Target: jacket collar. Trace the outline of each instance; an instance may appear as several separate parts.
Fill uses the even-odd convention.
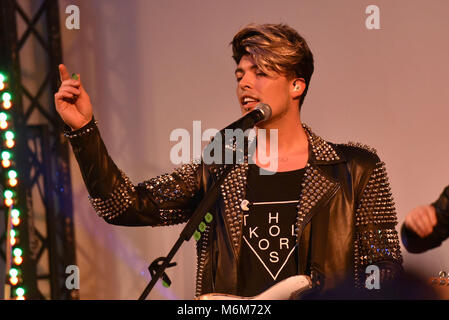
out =
[[[335,148],[334,144],[330,143],[314,133],[310,127],[307,124],[303,123],[302,126],[304,129],[308,139],[309,145],[309,156],[308,163],[321,165],[322,164],[332,164],[346,161],[344,155]],[[245,143],[245,150],[239,150],[247,155],[248,152],[247,145],[257,144],[257,140],[255,135],[251,135]],[[235,152],[236,149],[235,143],[232,147]],[[246,164],[249,158],[245,157],[245,162]],[[253,152],[256,148],[253,146]]]
[[[309,143],[309,158],[308,162],[311,164],[332,164],[341,162],[345,161],[344,156],[339,152],[336,149],[332,143],[326,141],[312,131],[310,127],[303,123],[302,125],[307,135]]]

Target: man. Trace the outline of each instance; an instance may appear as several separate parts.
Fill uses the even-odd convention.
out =
[[[257,129],[278,129],[277,171],[269,175],[259,174],[259,169],[267,170],[267,166],[256,155],[253,163],[235,164],[221,187],[221,195],[212,211],[214,219],[197,243],[198,263],[196,286],[196,296],[212,292],[252,296],[257,294],[283,279],[296,274],[312,275],[322,291],[335,288],[350,277],[354,287],[365,287],[366,266],[375,264],[381,271],[381,282],[400,272],[402,260],[395,226],[397,222],[384,164],[372,149],[355,144],[339,145],[328,142],[313,133],[309,127],[301,124],[300,111],[306,95],[314,68],[313,56],[305,40],[293,29],[285,25],[248,25],[236,34],[232,42],[233,55],[236,65],[237,95],[242,113],[247,113],[260,102],[271,105],[272,118],[258,125]],[[168,174],[148,180],[134,186],[109,157],[95,123],[89,98],[80,81],[70,80],[66,68],[60,65],[62,85],[55,97],[56,107],[62,118],[71,129],[66,134],[71,143],[96,212],[109,223],[130,226],[142,225],[159,226],[186,222],[212,180],[220,176],[222,166],[191,162]],[[268,135],[265,144],[257,144],[269,148],[272,136]]]
[[[442,242],[449,237],[449,186],[444,189],[444,190],[438,199],[434,203],[417,207],[408,213],[401,229],[401,237],[404,245],[407,250],[412,253],[420,253],[436,247],[440,246]]]

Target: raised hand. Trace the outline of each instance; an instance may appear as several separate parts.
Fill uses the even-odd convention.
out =
[[[80,75],[78,75],[78,80],[71,79],[66,67],[60,63],[59,68],[60,78],[62,83],[58,91],[54,96],[55,100],[56,109],[64,122],[74,130],[76,130],[87,124],[92,118],[92,105],[89,97],[82,85]]]

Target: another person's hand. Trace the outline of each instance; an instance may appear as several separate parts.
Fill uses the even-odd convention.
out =
[[[62,63],[59,67],[60,78],[62,82],[58,92],[55,95],[55,101],[56,109],[64,122],[74,130],[76,130],[82,127],[91,121],[93,112],[92,111],[92,105],[89,96],[82,86],[80,77],[78,74],[78,80],[71,79],[66,67]]]
[[[412,230],[422,238],[426,237],[432,233],[434,227],[437,223],[437,219],[435,209],[432,205],[425,205],[424,206],[420,206],[414,209],[408,213],[406,217],[405,222],[406,227]]]

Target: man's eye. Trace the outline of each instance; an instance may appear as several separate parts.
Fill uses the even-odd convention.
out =
[[[242,77],[236,77],[236,81],[239,82],[241,81]]]
[[[259,71],[255,73],[257,74],[255,75],[260,76],[266,76],[267,74],[261,71]]]

